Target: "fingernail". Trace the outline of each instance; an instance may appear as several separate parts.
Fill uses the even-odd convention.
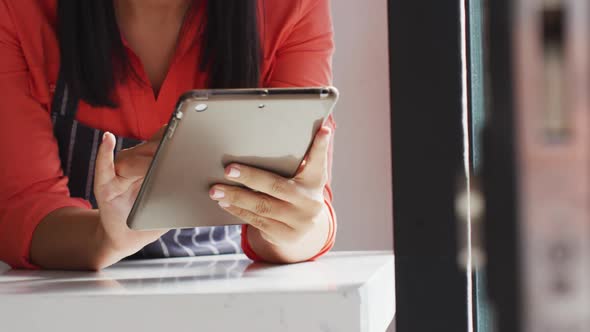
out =
[[[219,204],[218,205],[223,208],[227,208],[231,206],[232,205],[226,202],[221,201],[217,203]]]
[[[103,142],[104,141],[106,137],[109,132],[108,131],[104,133],[102,137]]]
[[[217,189],[212,189],[210,192],[210,197],[214,199],[220,199],[225,197],[225,193],[221,190]]]
[[[227,176],[231,178],[236,178],[240,177],[241,173],[239,169],[235,166],[231,166],[233,167],[230,167],[228,173],[227,171]]]

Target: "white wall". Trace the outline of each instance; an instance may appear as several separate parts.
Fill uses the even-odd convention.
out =
[[[341,99],[335,111],[335,117],[337,124],[333,177],[335,204],[339,225],[335,250],[393,249],[390,132],[390,122],[387,5],[387,0],[356,1],[342,0],[332,0],[332,10],[336,35],[336,51],[334,61],[335,80],[334,84],[341,91]]]

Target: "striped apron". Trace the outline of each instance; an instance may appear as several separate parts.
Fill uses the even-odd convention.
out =
[[[103,131],[86,126],[75,119],[79,100],[70,95],[65,83],[60,74],[52,104],[51,114],[53,123],[54,132],[59,148],[59,155],[64,174],[69,178],[68,186],[72,197],[82,198],[89,201],[96,210],[97,204],[93,191],[94,169],[97,152]],[[200,227],[196,228],[172,230],[163,235],[160,239],[148,245],[130,258],[158,258],[237,253],[241,252],[240,240],[241,226]],[[130,148],[142,142],[132,138],[116,137],[116,145],[115,154],[124,149]]]

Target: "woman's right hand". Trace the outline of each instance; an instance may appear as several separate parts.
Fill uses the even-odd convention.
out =
[[[100,219],[98,234],[108,255],[103,260],[103,265],[108,266],[127,256],[131,255],[150,243],[156,240],[164,234],[167,230],[145,231],[139,231],[131,230],[127,225],[126,221],[136,198],[164,131],[164,127],[148,141],[130,149],[119,152],[115,160],[112,154],[116,144],[115,137],[110,133],[105,133],[97,154],[95,170],[94,193],[98,204]]]

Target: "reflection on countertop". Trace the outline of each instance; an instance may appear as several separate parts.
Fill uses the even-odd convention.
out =
[[[253,262],[242,255],[231,255],[145,260],[126,260],[99,272],[56,271],[36,270],[0,270],[0,296],[53,295],[67,296],[153,294],[186,294],[241,293],[275,291],[279,290],[284,292],[299,291],[328,291],[356,286],[371,277],[367,273],[372,273],[387,260],[393,260],[392,252],[379,252],[349,253],[343,252],[331,254],[314,262],[286,265],[273,265]]]
[[[112,267],[99,272],[54,271],[32,270],[8,270],[0,275],[0,294],[41,294],[54,293],[67,294],[92,293],[96,292],[121,293],[131,292],[135,289],[141,289],[148,287],[157,290],[159,285],[168,287],[172,285],[183,288],[188,284],[197,284],[202,281],[211,280],[225,280],[241,277],[248,266],[253,265],[253,262],[241,257],[222,257],[216,260],[171,259],[124,261]]]

